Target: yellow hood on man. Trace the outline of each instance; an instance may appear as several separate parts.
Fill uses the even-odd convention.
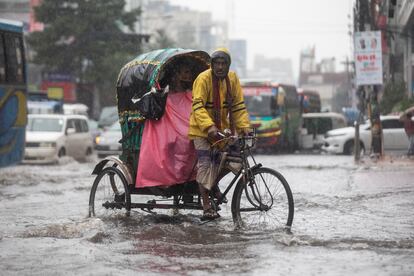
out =
[[[192,95],[192,112],[190,116],[190,121],[189,136],[191,140],[197,137],[207,137],[208,128],[214,125],[213,104],[213,73],[210,68],[199,75],[194,82]],[[231,115],[237,132],[239,132],[243,129],[248,129],[250,126],[249,118],[244,101],[241,87],[237,76],[235,72],[230,71],[228,75],[231,87],[230,92],[232,99],[232,106]],[[221,109],[220,119],[222,124],[220,129],[230,128],[230,124],[228,116],[228,104],[226,100],[226,95],[227,91],[225,78],[219,81],[220,105]]]

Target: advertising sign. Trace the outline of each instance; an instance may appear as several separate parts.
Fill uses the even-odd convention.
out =
[[[381,39],[381,31],[368,31],[366,32],[356,32],[354,36],[355,69],[356,71],[356,85],[379,85],[383,84],[382,58]]]

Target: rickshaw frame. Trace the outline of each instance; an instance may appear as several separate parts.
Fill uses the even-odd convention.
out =
[[[287,203],[287,208],[286,225],[277,225],[289,231],[292,225],[294,213],[294,205],[292,193],[288,184],[284,177],[278,172],[269,168],[263,167],[261,163],[257,163],[250,150],[251,146],[246,146],[246,139],[256,140],[255,136],[250,137],[242,137],[238,138],[241,145],[239,155],[224,151],[223,158],[224,162],[240,163],[241,167],[234,175],[230,183],[226,182],[227,187],[220,198],[215,198],[211,194],[211,201],[214,209],[218,210],[224,198],[228,195],[231,189],[235,186],[231,202],[231,211],[234,222],[236,226],[241,227],[245,224],[240,213],[247,212],[267,212],[271,210],[276,202],[276,197],[271,196],[271,204],[266,204],[262,198],[269,195],[271,188],[270,189],[264,181],[265,188],[265,194],[261,196],[260,188],[257,187],[260,178],[268,178],[263,175],[271,175],[280,182],[286,195]],[[111,202],[105,201],[102,205],[104,208],[113,210],[120,209],[125,209],[128,217],[132,209],[140,209],[144,211],[152,213],[154,209],[172,209],[203,210],[197,186],[194,181],[186,183],[178,184],[166,189],[156,188],[136,188],[129,167],[118,158],[113,156],[109,156],[97,164],[93,172],[97,177],[93,185],[91,192],[89,206],[89,216],[95,216],[95,192],[100,181],[99,175],[107,169],[108,170],[120,173],[121,179],[125,188],[125,193],[121,201],[117,201],[117,196],[115,193]],[[173,204],[167,204],[157,203],[157,201],[164,201],[167,199],[156,199],[148,200],[147,203],[137,203],[131,202],[131,195],[149,195],[168,198]],[[240,208],[240,199],[243,193],[247,196],[247,201],[249,201],[251,206],[247,208]],[[189,203],[184,201],[184,195],[197,195],[197,201]],[[221,181],[223,177],[231,173],[229,170],[224,170],[217,178],[217,183]],[[185,185],[192,185],[193,189],[185,191]],[[253,166],[250,166],[249,157],[253,160]],[[256,179],[257,174],[261,177]],[[114,187],[111,182],[112,190]],[[113,165],[108,166],[108,163]]]

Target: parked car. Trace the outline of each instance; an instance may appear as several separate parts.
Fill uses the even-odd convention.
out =
[[[109,155],[120,155],[122,151],[122,145],[118,142],[122,139],[122,134],[119,122],[117,121],[98,135],[95,139],[95,149],[99,158],[103,158]]]
[[[346,117],[339,113],[329,112],[325,112],[321,113],[319,112],[317,113],[306,113],[302,115],[302,125],[300,139],[300,145],[302,149],[310,149],[315,148],[319,149],[323,144],[324,135],[329,131],[333,129],[342,128],[347,126]]]
[[[46,114],[45,114],[28,114],[28,122],[26,130],[26,141],[24,163],[35,163],[58,162],[59,158],[67,155],[81,161],[93,153],[93,140],[92,135],[89,130],[88,121],[88,117],[81,115]]]
[[[404,129],[403,123],[399,120],[399,116],[394,115],[380,116],[383,133],[383,146],[384,150],[404,150],[408,148],[408,139]],[[324,139],[324,144],[321,149],[324,151],[337,154],[353,154],[354,150],[355,127],[346,127],[328,131]],[[360,147],[362,152],[369,152],[371,149],[371,124],[367,120],[364,124],[360,125]]]

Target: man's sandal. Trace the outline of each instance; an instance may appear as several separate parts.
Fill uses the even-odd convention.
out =
[[[203,216],[201,217],[201,221],[212,220],[219,218],[221,216],[212,208],[210,208],[203,211]]]

